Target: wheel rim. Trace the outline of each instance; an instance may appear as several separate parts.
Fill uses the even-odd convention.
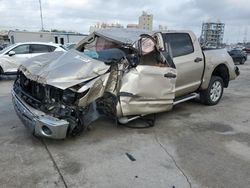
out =
[[[215,81],[212,86],[210,92],[210,98],[212,102],[216,102],[220,99],[222,92],[222,86],[221,82],[217,81]]]

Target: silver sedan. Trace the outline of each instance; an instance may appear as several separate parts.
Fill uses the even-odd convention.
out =
[[[60,44],[35,42],[28,42],[24,43],[17,43],[5,48],[1,51],[0,52],[0,75],[3,74],[14,74],[17,72],[17,68],[19,67],[21,63],[30,58],[46,53],[57,51],[67,51]]]

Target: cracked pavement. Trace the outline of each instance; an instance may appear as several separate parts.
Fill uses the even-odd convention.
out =
[[[12,106],[10,92],[13,80],[0,80],[0,165],[1,169],[0,174],[1,187],[93,187],[116,188],[131,187],[188,188],[223,187],[227,188],[242,187],[249,187],[250,181],[250,92],[250,60],[244,65],[239,65],[242,75],[236,80],[231,82],[228,89],[224,90],[224,97],[218,105],[208,107],[193,101],[177,105],[171,112],[157,114],[155,127],[144,129],[132,129],[116,125],[113,121],[105,119],[99,120],[93,124],[91,130],[77,137],[60,140],[39,139],[32,136],[25,128],[17,117]],[[143,123],[138,119],[133,124]]]

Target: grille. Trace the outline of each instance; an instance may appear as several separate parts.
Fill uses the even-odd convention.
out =
[[[28,79],[21,71],[19,75],[20,81],[20,85],[23,91],[27,94],[31,96],[40,101],[43,101],[45,98],[46,94],[46,90],[45,86],[41,84],[36,82],[29,79]]]

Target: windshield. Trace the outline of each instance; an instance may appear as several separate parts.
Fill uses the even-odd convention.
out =
[[[86,55],[94,59],[96,59],[102,61],[106,63],[109,63],[113,61],[118,61],[122,58],[126,56],[125,52],[126,50],[122,45],[114,42],[102,37],[96,36],[95,37],[88,39],[86,43],[82,43],[84,44],[76,49],[81,52],[82,52]]]
[[[98,52],[104,50],[114,48],[118,48],[122,46],[116,43],[101,37],[96,36],[96,37],[91,40],[93,41],[86,43],[88,44],[84,43],[86,44],[79,50],[83,52],[90,51]]]

